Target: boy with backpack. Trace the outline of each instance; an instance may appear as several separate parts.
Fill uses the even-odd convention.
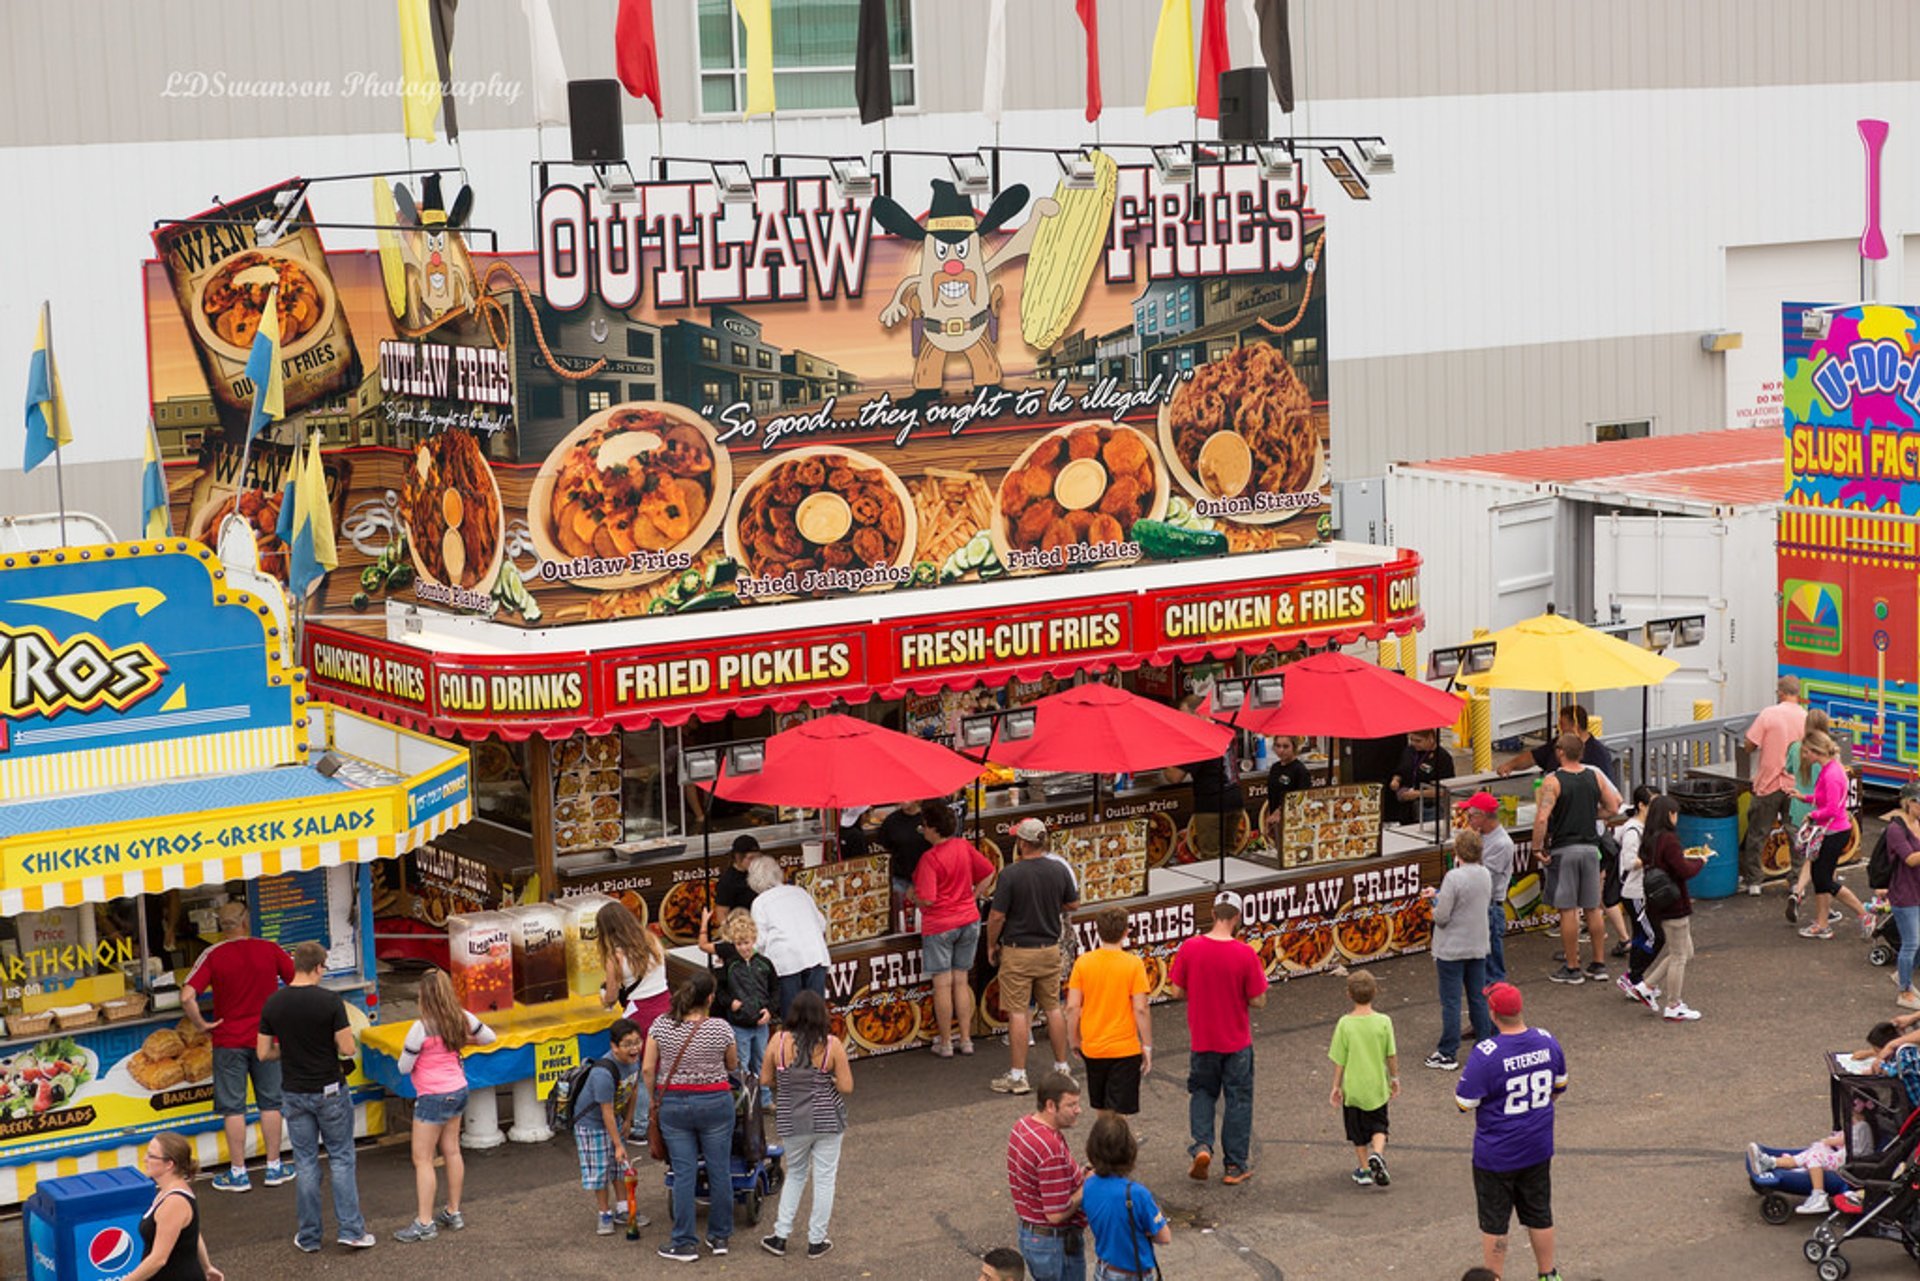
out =
[[[741,1069],[757,1082],[770,1037],[773,1001],[778,987],[778,976],[769,958],[757,952],[757,928],[749,912],[734,910],[720,923],[719,941],[709,941],[708,922],[703,920],[698,946],[719,962],[718,993],[714,1003],[734,1031]],[[761,1086],[761,1108],[773,1106],[772,1090]]]
[[[576,1143],[583,1189],[595,1194],[598,1213],[596,1235],[608,1236],[614,1233],[613,1192],[629,1159],[622,1137],[631,1125],[638,1092],[639,1069],[644,1043],[641,1028],[623,1017],[609,1027],[609,1056],[584,1061],[556,1085],[555,1093],[565,1095],[557,1106],[561,1113],[556,1119],[571,1125]],[[634,1211],[638,1226],[646,1226],[650,1220]]]

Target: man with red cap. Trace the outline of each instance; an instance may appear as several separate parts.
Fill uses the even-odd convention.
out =
[[[1480,790],[1463,802],[1467,827],[1481,837],[1482,864],[1492,880],[1492,896],[1489,907],[1489,949],[1486,960],[1485,976],[1490,985],[1506,978],[1503,942],[1507,926],[1505,910],[1514,867],[1517,847],[1499,817],[1499,802],[1492,794]]]
[[[1525,1026],[1522,993],[1504,981],[1490,986],[1486,998],[1498,1032],[1472,1048],[1455,1091],[1459,1109],[1476,1114],[1473,1174],[1485,1266],[1497,1276],[1504,1276],[1508,1232],[1514,1212],[1528,1231],[1540,1281],[1562,1281],[1554,1262],[1555,1245],[1551,1207],[1551,1170],[1554,1101],[1568,1084],[1565,1052],[1549,1033]]]

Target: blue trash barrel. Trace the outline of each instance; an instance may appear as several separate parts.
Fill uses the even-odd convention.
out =
[[[22,1211],[29,1276],[34,1281],[101,1281],[126,1275],[140,1263],[142,1250],[137,1228],[155,1193],[155,1184],[138,1170],[115,1168],[40,1182]]]
[[[1738,880],[1739,828],[1738,809],[1739,785],[1726,779],[1678,779],[1669,790],[1679,806],[1676,834],[1683,848],[1706,846],[1715,852],[1700,873],[1687,883],[1690,896],[1700,899],[1716,899],[1734,895]]]

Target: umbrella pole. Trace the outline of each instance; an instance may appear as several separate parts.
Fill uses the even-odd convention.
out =
[[[1640,783],[1644,785],[1648,783],[1650,778],[1650,763],[1648,759],[1648,736],[1650,708],[1650,687],[1642,685],[1642,722],[1640,736]]]
[[[709,794],[709,799],[703,810],[702,823],[702,887],[706,902],[705,911],[710,913],[714,906],[713,896],[714,892],[711,864],[711,815],[714,804],[717,799],[717,792]],[[708,962],[711,968],[713,958],[709,957]]]

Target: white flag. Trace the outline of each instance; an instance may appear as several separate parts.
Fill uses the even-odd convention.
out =
[[[1006,69],[1006,20],[1007,0],[992,0],[987,26],[982,111],[993,125],[999,125],[1002,115]]]
[[[521,0],[529,25],[529,48],[532,62],[533,98],[536,125],[567,125],[569,121],[567,77],[552,13],[547,0]]]

